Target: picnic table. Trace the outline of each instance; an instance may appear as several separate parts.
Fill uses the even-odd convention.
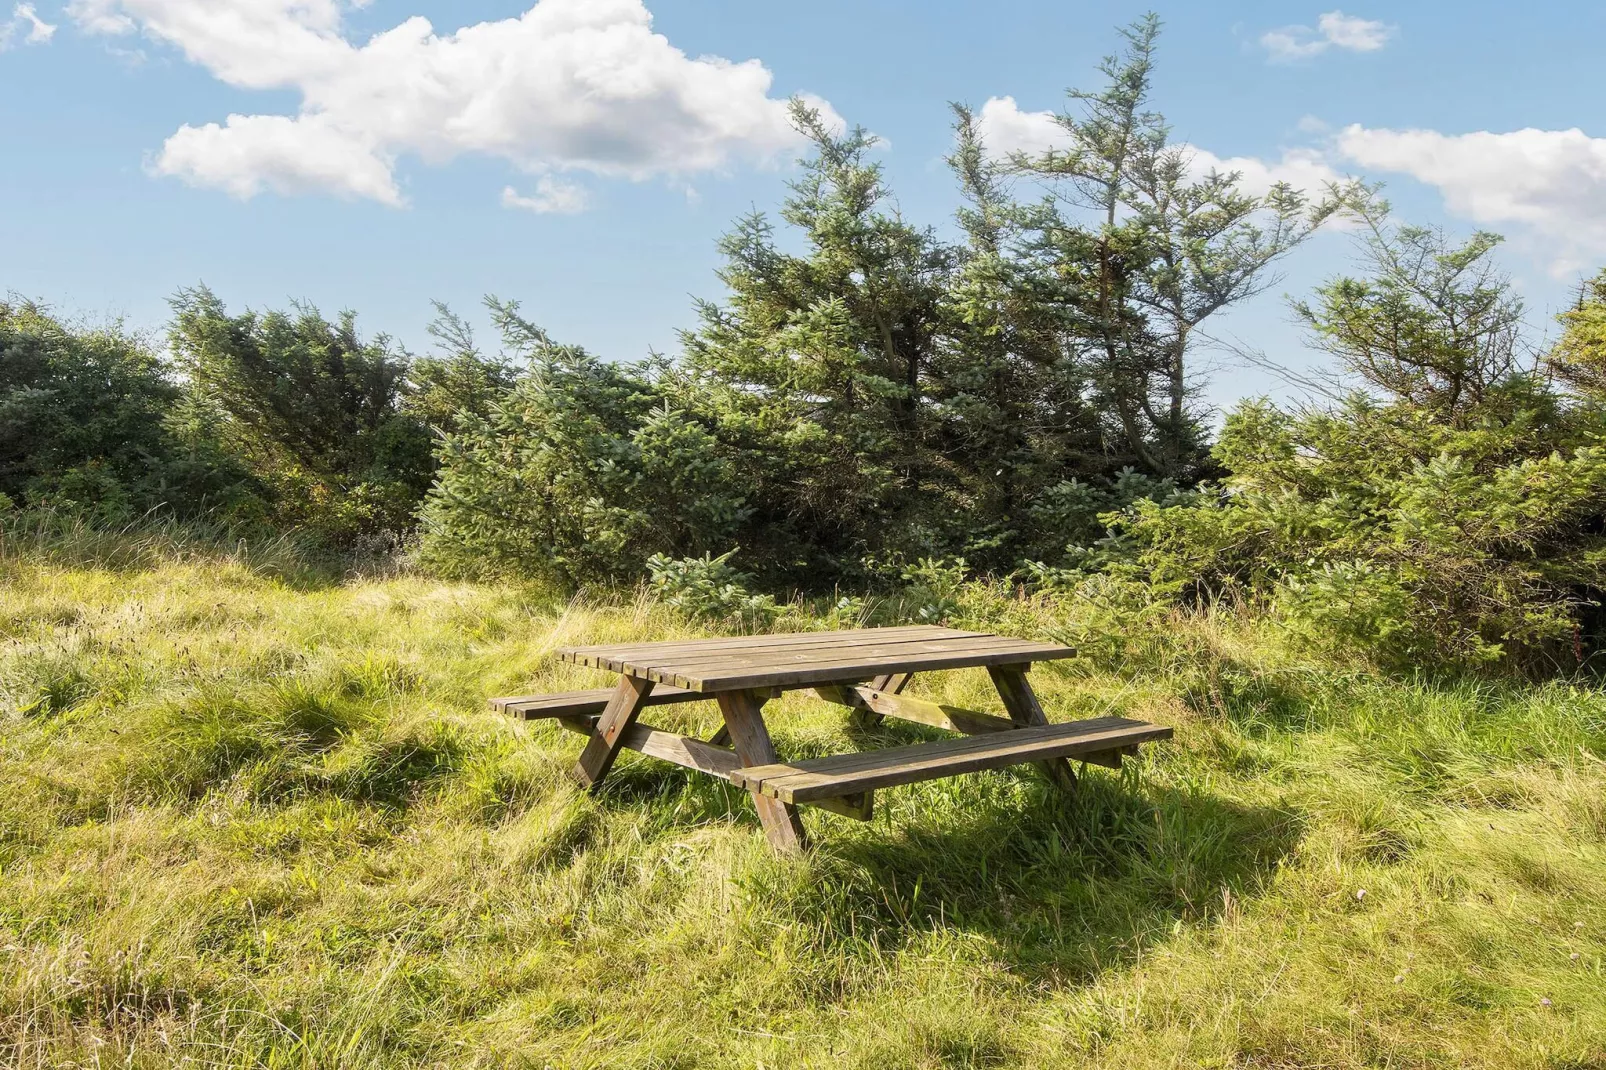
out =
[[[807,805],[868,821],[877,789],[980,770],[1034,762],[1060,790],[1072,791],[1077,783],[1069,759],[1116,767],[1142,743],[1170,738],[1172,729],[1118,716],[1050,724],[1027,678],[1033,663],[1075,656],[1072,649],[1059,645],[934,626],[897,627],[575,647],[559,650],[559,660],[620,675],[615,687],[565,693],[491,699],[494,709],[525,719],[549,718],[588,737],[574,772],[581,783],[594,791],[603,783],[620,751],[627,748],[729,781],[750,792],[771,846],[784,853],[798,853],[808,845],[798,808]],[[777,754],[763,716],[764,703],[786,691],[807,689],[823,700],[846,707],[867,726],[891,716],[960,733],[955,738],[784,763]],[[902,695],[915,672],[984,667],[996,688],[1007,718]],[[648,726],[637,719],[647,706],[711,700],[717,702],[724,725],[707,741]]]

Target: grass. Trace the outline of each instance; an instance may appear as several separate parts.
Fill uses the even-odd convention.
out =
[[[1177,737],[1120,774],[1089,768],[1075,800],[1054,796],[1028,767],[885,791],[869,825],[809,810],[817,850],[799,862],[770,856],[744,795],[650,759],[627,755],[601,798],[577,794],[566,780],[579,740],[551,726],[517,726],[483,710],[487,695],[603,684],[550,658],[559,644],[692,634],[693,629],[651,602],[568,606],[513,587],[449,584],[415,576],[336,580],[284,566],[275,553],[210,555],[156,543],[126,554],[50,553],[13,542],[0,564],[0,1062],[7,1066],[438,1067],[1606,1067],[1606,696],[1588,686],[1386,681],[1358,668],[1297,660],[1251,626],[1209,617],[1168,623],[1169,660],[1119,674],[1089,663],[1041,667],[1033,678],[1055,719],[1121,712],[1174,725]],[[834,709],[789,695],[770,716],[781,752],[798,756],[923,737],[912,725],[857,738]],[[984,673],[944,673],[921,678],[915,692],[987,707]],[[718,714],[698,704],[654,709],[655,724],[710,733]],[[1042,608],[1000,601],[996,618],[1015,630],[1051,627]]]

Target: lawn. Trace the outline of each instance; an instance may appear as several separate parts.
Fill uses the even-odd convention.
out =
[[[1033,679],[1053,720],[1122,713],[1174,726],[1177,735],[1119,773],[1089,768],[1074,800],[1055,795],[1028,766],[885,791],[869,824],[808,810],[815,851],[800,861],[772,857],[743,794],[651,759],[627,754],[600,798],[578,794],[567,779],[580,740],[552,726],[511,724],[484,709],[488,695],[602,685],[604,678],[553,662],[557,645],[695,634],[695,629],[646,599],[575,605],[514,586],[457,584],[406,574],[336,581],[258,556],[143,552],[105,563],[9,548],[0,571],[0,1048],[5,1066],[526,1067],[1606,1067],[1606,697],[1592,686],[1392,680],[1284,652],[1266,627],[1207,617],[1171,621],[1160,638],[1178,653],[1119,673],[1091,661],[1040,666]],[[789,694],[769,718],[782,754],[797,756],[923,738],[917,726],[886,727],[859,739],[840,709]],[[984,672],[919,677],[911,692],[989,709]],[[701,704],[654,710],[665,727],[712,732],[718,713]],[[1049,611],[1024,602],[999,609],[999,629],[1050,628]]]

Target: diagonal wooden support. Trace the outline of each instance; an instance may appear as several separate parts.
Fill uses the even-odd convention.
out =
[[[872,689],[895,695],[900,694],[912,678],[913,673],[890,673],[877,676],[871,680],[869,685]],[[862,704],[857,704],[851,716],[856,727],[862,730],[872,729],[880,725],[884,719],[884,715]]]
[[[758,766],[776,764],[779,759],[762,717],[762,698],[749,691],[719,692],[717,700],[734,747],[744,766]],[[751,794],[770,845],[779,852],[788,855],[800,855],[807,847],[807,837],[796,806],[766,795],[754,787]]]
[[[1015,724],[1029,727],[1049,725],[1049,723],[1021,665],[988,666],[989,674]],[[1061,790],[1067,793],[1074,793],[1078,781],[1066,758],[1060,757],[1037,763],[1039,769]]]
[[[608,704],[599,717],[595,728],[575,767],[574,774],[582,786],[594,792],[599,789],[622,747],[624,734],[635,722],[654,686],[651,681],[631,676],[622,676]]]

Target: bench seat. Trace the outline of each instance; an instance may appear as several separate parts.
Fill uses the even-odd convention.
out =
[[[602,714],[615,692],[615,688],[602,688],[531,696],[494,698],[490,700],[491,707],[499,712],[529,720],[547,718],[568,718]],[[656,685],[645,699],[645,705],[651,706],[708,700],[713,696],[679,687]]]
[[[728,774],[732,783],[790,803],[803,803],[971,772],[1063,757],[1084,760],[1089,756],[1134,751],[1138,744],[1172,738],[1172,728],[1119,717],[1108,717],[1075,722],[1020,728],[1010,731],[823,758],[734,769]]]

